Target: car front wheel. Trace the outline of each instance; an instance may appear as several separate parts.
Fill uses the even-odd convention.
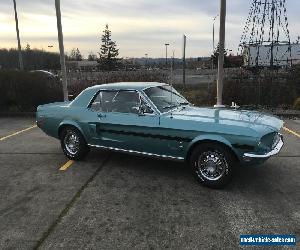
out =
[[[64,153],[69,159],[76,160],[80,160],[84,158],[87,154],[89,151],[89,147],[88,147],[84,138],[79,130],[75,128],[71,127],[67,127],[62,130],[62,131],[60,135],[61,145],[62,148]]]
[[[227,184],[230,180],[233,174],[234,168],[236,163],[235,158],[232,152],[224,146],[216,143],[204,143],[197,146],[193,151],[190,159],[190,163],[193,169],[197,179],[206,186],[213,188],[220,188]]]

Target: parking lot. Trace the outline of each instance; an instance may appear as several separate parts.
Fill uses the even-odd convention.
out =
[[[34,118],[0,118],[0,249],[168,249],[235,249],[239,247],[239,234],[296,234],[299,241],[300,231],[300,120],[285,120],[285,126],[291,131],[283,130],[285,146],[279,155],[270,159],[263,166],[239,168],[232,182],[224,190],[212,190],[198,184],[187,165],[180,163],[160,160],[98,150],[93,150],[84,161],[70,162],[63,154],[58,141],[45,135],[35,124]]]

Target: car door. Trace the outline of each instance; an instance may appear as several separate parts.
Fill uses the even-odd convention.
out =
[[[149,148],[149,131],[156,130],[159,125],[159,116],[148,106],[143,113],[140,112],[140,108],[142,99],[137,91],[133,90],[116,90],[110,91],[104,90],[99,92],[90,105],[91,119],[89,123],[93,134],[93,143],[97,146],[117,149],[131,151],[143,152]]]

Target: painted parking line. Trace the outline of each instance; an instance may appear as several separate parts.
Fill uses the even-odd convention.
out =
[[[75,162],[73,160],[69,160],[69,161],[64,164],[64,165],[59,168],[59,171],[65,171]]]
[[[300,134],[286,127],[283,127],[283,131],[284,129],[285,131],[294,135],[298,137],[299,138],[300,138]]]
[[[37,127],[37,125],[36,125],[29,127],[25,129],[15,132],[6,136],[0,138],[0,141],[2,141],[14,136],[19,135],[17,134],[23,133]]]

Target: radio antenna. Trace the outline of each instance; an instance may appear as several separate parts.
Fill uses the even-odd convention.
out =
[[[174,60],[175,50],[172,51],[172,55],[171,70],[171,90],[172,88],[171,93],[171,104],[173,100],[173,90],[174,74]]]

